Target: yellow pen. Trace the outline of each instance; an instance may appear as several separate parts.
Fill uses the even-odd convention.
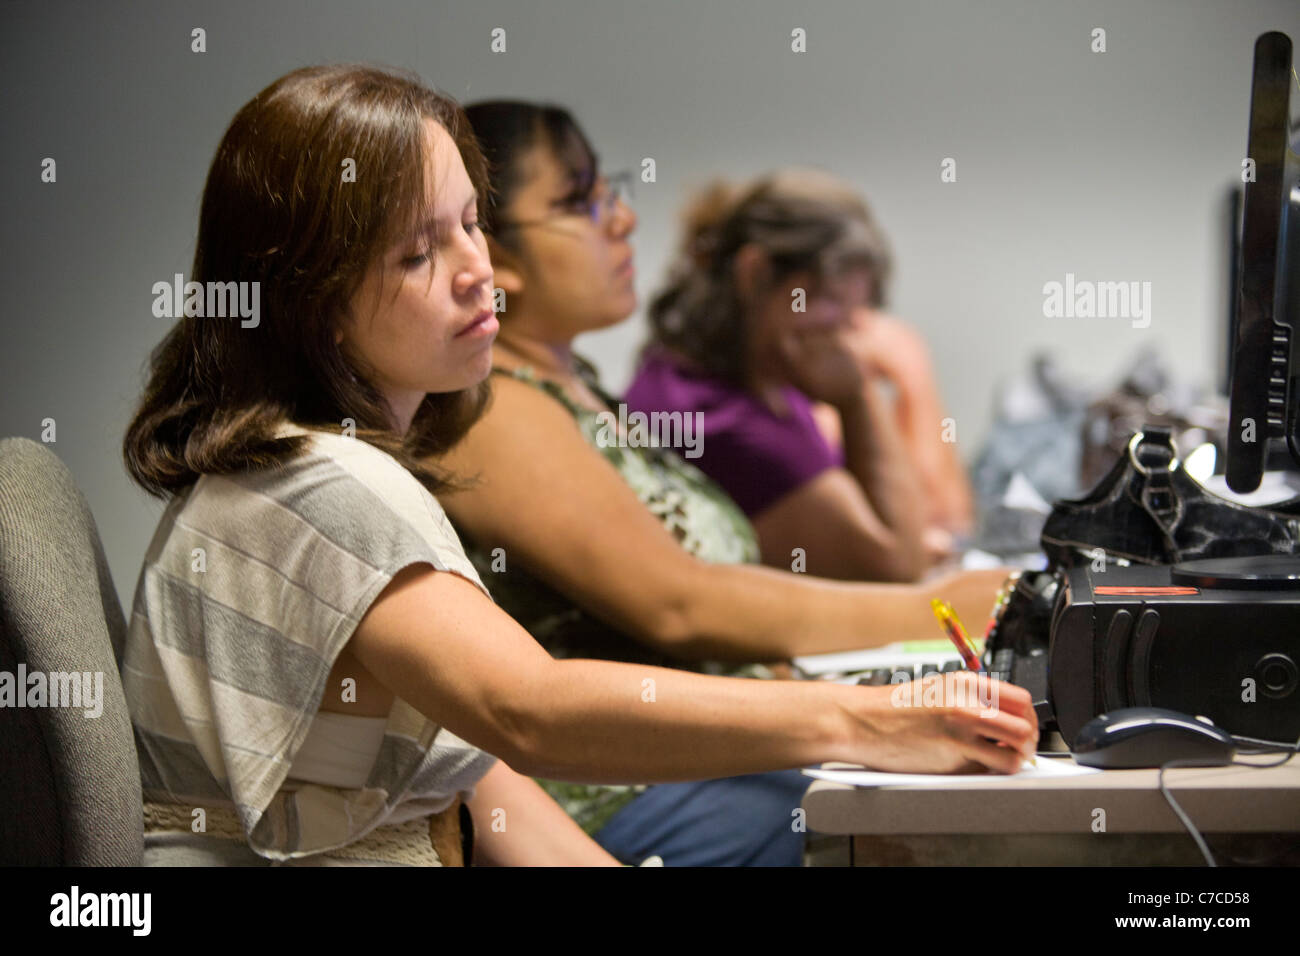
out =
[[[956,647],[968,670],[979,672],[983,669],[975,650],[950,605],[946,602],[936,598],[931,601],[932,609],[949,638]]]
[[[983,670],[973,644],[967,636],[955,611],[949,603],[936,598],[931,601],[932,609],[950,639],[957,648],[969,670],[978,672]],[[1036,755],[1026,758],[1032,767],[1037,767]]]

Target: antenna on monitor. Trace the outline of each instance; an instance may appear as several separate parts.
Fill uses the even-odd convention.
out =
[[[1255,45],[1247,156],[1254,164],[1254,176],[1245,181],[1239,261],[1237,265],[1236,318],[1231,354],[1230,409],[1226,482],[1234,492],[1246,493],[1257,489],[1267,467],[1300,469],[1300,226],[1300,158],[1291,121],[1292,45],[1290,38],[1278,31],[1260,35]]]

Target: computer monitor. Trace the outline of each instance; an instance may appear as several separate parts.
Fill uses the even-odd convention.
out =
[[[1300,469],[1300,200],[1300,136],[1292,115],[1294,77],[1291,39],[1278,31],[1261,35],[1255,44],[1247,156],[1254,164],[1246,167],[1239,260],[1236,267],[1237,292],[1230,378],[1230,410],[1226,480],[1232,491],[1245,494],[1259,487],[1264,470]]]

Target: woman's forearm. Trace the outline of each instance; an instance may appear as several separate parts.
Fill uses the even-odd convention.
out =
[[[905,640],[942,638],[930,607],[932,597],[950,601],[961,618],[973,628],[981,628],[1010,569],[962,572],[915,584],[879,584],[845,583],[753,565],[706,565],[701,563],[693,574],[680,578],[675,631],[654,642],[685,659],[740,661],[784,660],[794,656],[860,649]]]
[[[564,660],[541,670],[521,698],[510,703],[511,740],[516,744],[511,766],[527,775],[592,783],[652,783],[737,775],[811,765],[829,760],[852,759],[850,717],[836,702],[836,695],[851,690],[861,697],[860,703],[888,708],[887,691],[881,688],[848,688],[805,682],[713,678],[673,669],[583,660]]]
[[[937,395],[922,383],[902,381],[896,383],[898,390],[895,410],[901,434],[912,460],[915,464],[928,499],[928,512],[932,521],[950,530],[968,533],[974,522],[973,493],[955,441],[955,421],[945,417]],[[954,440],[944,440],[948,432],[946,425],[953,425]]]
[[[931,677],[928,683],[865,688],[825,682],[769,681],[709,677],[675,670],[569,659],[531,670],[524,699],[511,698],[511,766],[529,775],[596,783],[648,783],[733,776],[840,760],[889,770],[948,772],[976,762],[1010,772],[1020,767],[1020,755],[1032,756],[1038,731],[1029,693],[970,672]]]
[[[839,408],[846,468],[854,477],[883,524],[892,531],[894,563],[900,571],[899,578],[915,579],[924,571],[927,561],[922,536],[928,509],[923,484],[907,444],[900,433],[892,412],[875,382],[867,381],[856,401],[848,402]]]
[[[479,782],[471,799],[466,802],[474,823],[474,866],[620,866],[619,862],[590,838],[558,804],[532,779],[516,772],[503,762],[499,762]]]

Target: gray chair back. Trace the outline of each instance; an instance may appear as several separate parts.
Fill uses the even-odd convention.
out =
[[[15,697],[32,704],[37,683],[46,683],[46,706],[0,706],[0,864],[137,866],[141,864],[143,832],[140,778],[132,729],[118,669],[127,630],[95,524],[86,501],[63,463],[47,447],[25,438],[0,439],[0,682],[7,672]],[[75,701],[72,678],[91,674],[89,685],[80,677],[81,689],[94,691],[97,674],[102,674],[101,714],[87,718],[89,700]],[[26,687],[15,686],[22,670],[27,674]]]

